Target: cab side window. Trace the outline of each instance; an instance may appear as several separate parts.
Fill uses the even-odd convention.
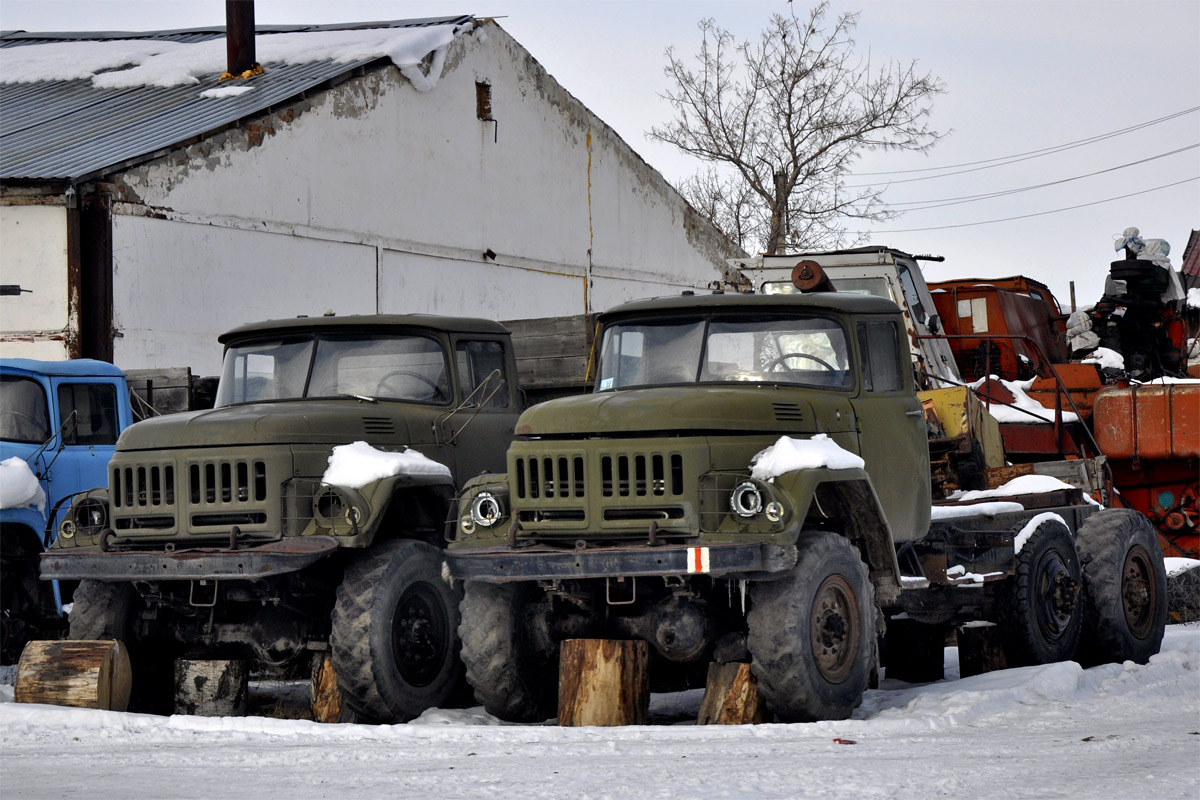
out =
[[[470,397],[471,403],[483,409],[508,409],[510,402],[510,391],[504,350],[501,342],[485,340],[459,341],[456,348],[456,364],[464,399]]]
[[[895,322],[859,322],[857,329],[860,350],[863,358],[863,383],[866,390],[874,392],[894,392],[903,388],[900,360],[897,340],[898,334]]]
[[[63,428],[64,443],[68,445],[115,445],[118,436],[116,390],[111,384],[77,384],[63,383],[58,387],[58,398]]]

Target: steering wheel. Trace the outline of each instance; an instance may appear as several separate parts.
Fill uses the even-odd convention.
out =
[[[837,372],[837,369],[825,361],[815,356],[806,353],[796,352],[786,353],[771,361],[765,368],[768,372],[773,371],[778,366],[782,366],[789,374],[795,371],[785,363],[788,359],[795,358],[807,359],[815,362],[822,366],[825,370],[832,372]]]
[[[385,387],[389,380],[399,376],[412,377],[425,384],[431,389],[431,398],[436,399],[440,396],[446,396],[443,388],[426,376],[412,370],[398,369],[384,375],[380,380],[378,384],[378,389],[382,395]],[[402,394],[396,389],[399,387],[393,387],[392,395]]]
[[[14,435],[30,441],[36,440],[40,441],[49,437],[49,431],[45,423],[24,412],[15,410],[0,411],[0,417],[12,415],[19,421],[15,425]],[[7,425],[3,428],[8,429]]]

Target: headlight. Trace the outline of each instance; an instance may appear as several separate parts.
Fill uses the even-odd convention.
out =
[[[84,497],[74,504],[59,530],[67,538],[71,538],[77,531],[86,535],[96,535],[107,526],[109,517],[107,503],[95,497]]]
[[[492,493],[484,491],[475,496],[471,506],[471,518],[474,523],[482,527],[490,527],[496,523],[502,515],[502,509],[500,503]]]
[[[746,481],[737,485],[730,495],[730,502],[731,508],[736,515],[742,518],[748,519],[758,515],[763,509],[763,497],[757,485],[750,481]]]
[[[336,530],[355,529],[362,522],[364,515],[361,504],[338,487],[323,484],[317,492],[313,500],[313,516],[322,526]]]

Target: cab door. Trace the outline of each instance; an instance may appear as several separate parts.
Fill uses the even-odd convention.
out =
[[[444,435],[453,443],[460,485],[483,472],[502,473],[506,470],[506,456],[520,411],[515,375],[515,365],[508,340],[501,338],[461,336],[454,340],[454,359],[458,409],[443,422]]]
[[[126,421],[121,418],[121,412],[125,405],[118,393],[118,386],[110,381],[81,378],[55,378],[52,382],[52,403],[56,408],[59,441],[49,449],[59,448],[57,453],[47,453],[53,460],[49,477],[51,507],[61,498],[74,493],[108,485],[107,466],[114,452],[117,439]]]
[[[859,394],[853,401],[861,453],[896,542],[922,537],[927,531],[930,513],[930,484],[928,443],[922,406],[915,394],[906,348],[900,349],[903,339],[900,322],[896,318],[860,318],[855,324],[862,378]]]

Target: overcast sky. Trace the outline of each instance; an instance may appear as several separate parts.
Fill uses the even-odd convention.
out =
[[[1069,281],[1074,280],[1080,305],[1098,300],[1113,252],[1112,237],[1129,225],[1170,243],[1172,263],[1178,266],[1190,230],[1200,226],[1200,147],[1158,157],[1200,143],[1200,111],[1054,154],[952,176],[899,183],[940,171],[908,173],[1028,153],[1111,133],[1200,107],[1200,0],[1085,1],[905,0],[838,2],[833,12],[862,11],[855,41],[874,61],[919,59],[919,66],[942,78],[949,91],[935,102],[931,124],[950,134],[927,154],[867,154],[855,172],[901,174],[863,176],[850,183],[893,181],[885,197],[893,204],[946,200],[1055,182],[1055,186],[910,213],[866,231],[865,242],[946,256],[945,264],[926,264],[927,279],[1027,275],[1047,283],[1066,306]],[[669,120],[663,50],[673,44],[681,54],[694,54],[699,40],[696,21],[710,16],[741,40],[755,39],[772,12],[789,13],[785,0],[698,2],[659,0],[474,0],[470,3],[420,0],[256,0],[258,23],[329,23],[465,14],[495,17],[548,71],[673,183],[697,169],[694,161],[644,136],[648,127]],[[0,28],[31,30],[144,30],[224,24],[222,0],[1,0]],[[808,5],[796,0],[797,15],[805,15]],[[1028,215],[1025,219],[972,224]]]

